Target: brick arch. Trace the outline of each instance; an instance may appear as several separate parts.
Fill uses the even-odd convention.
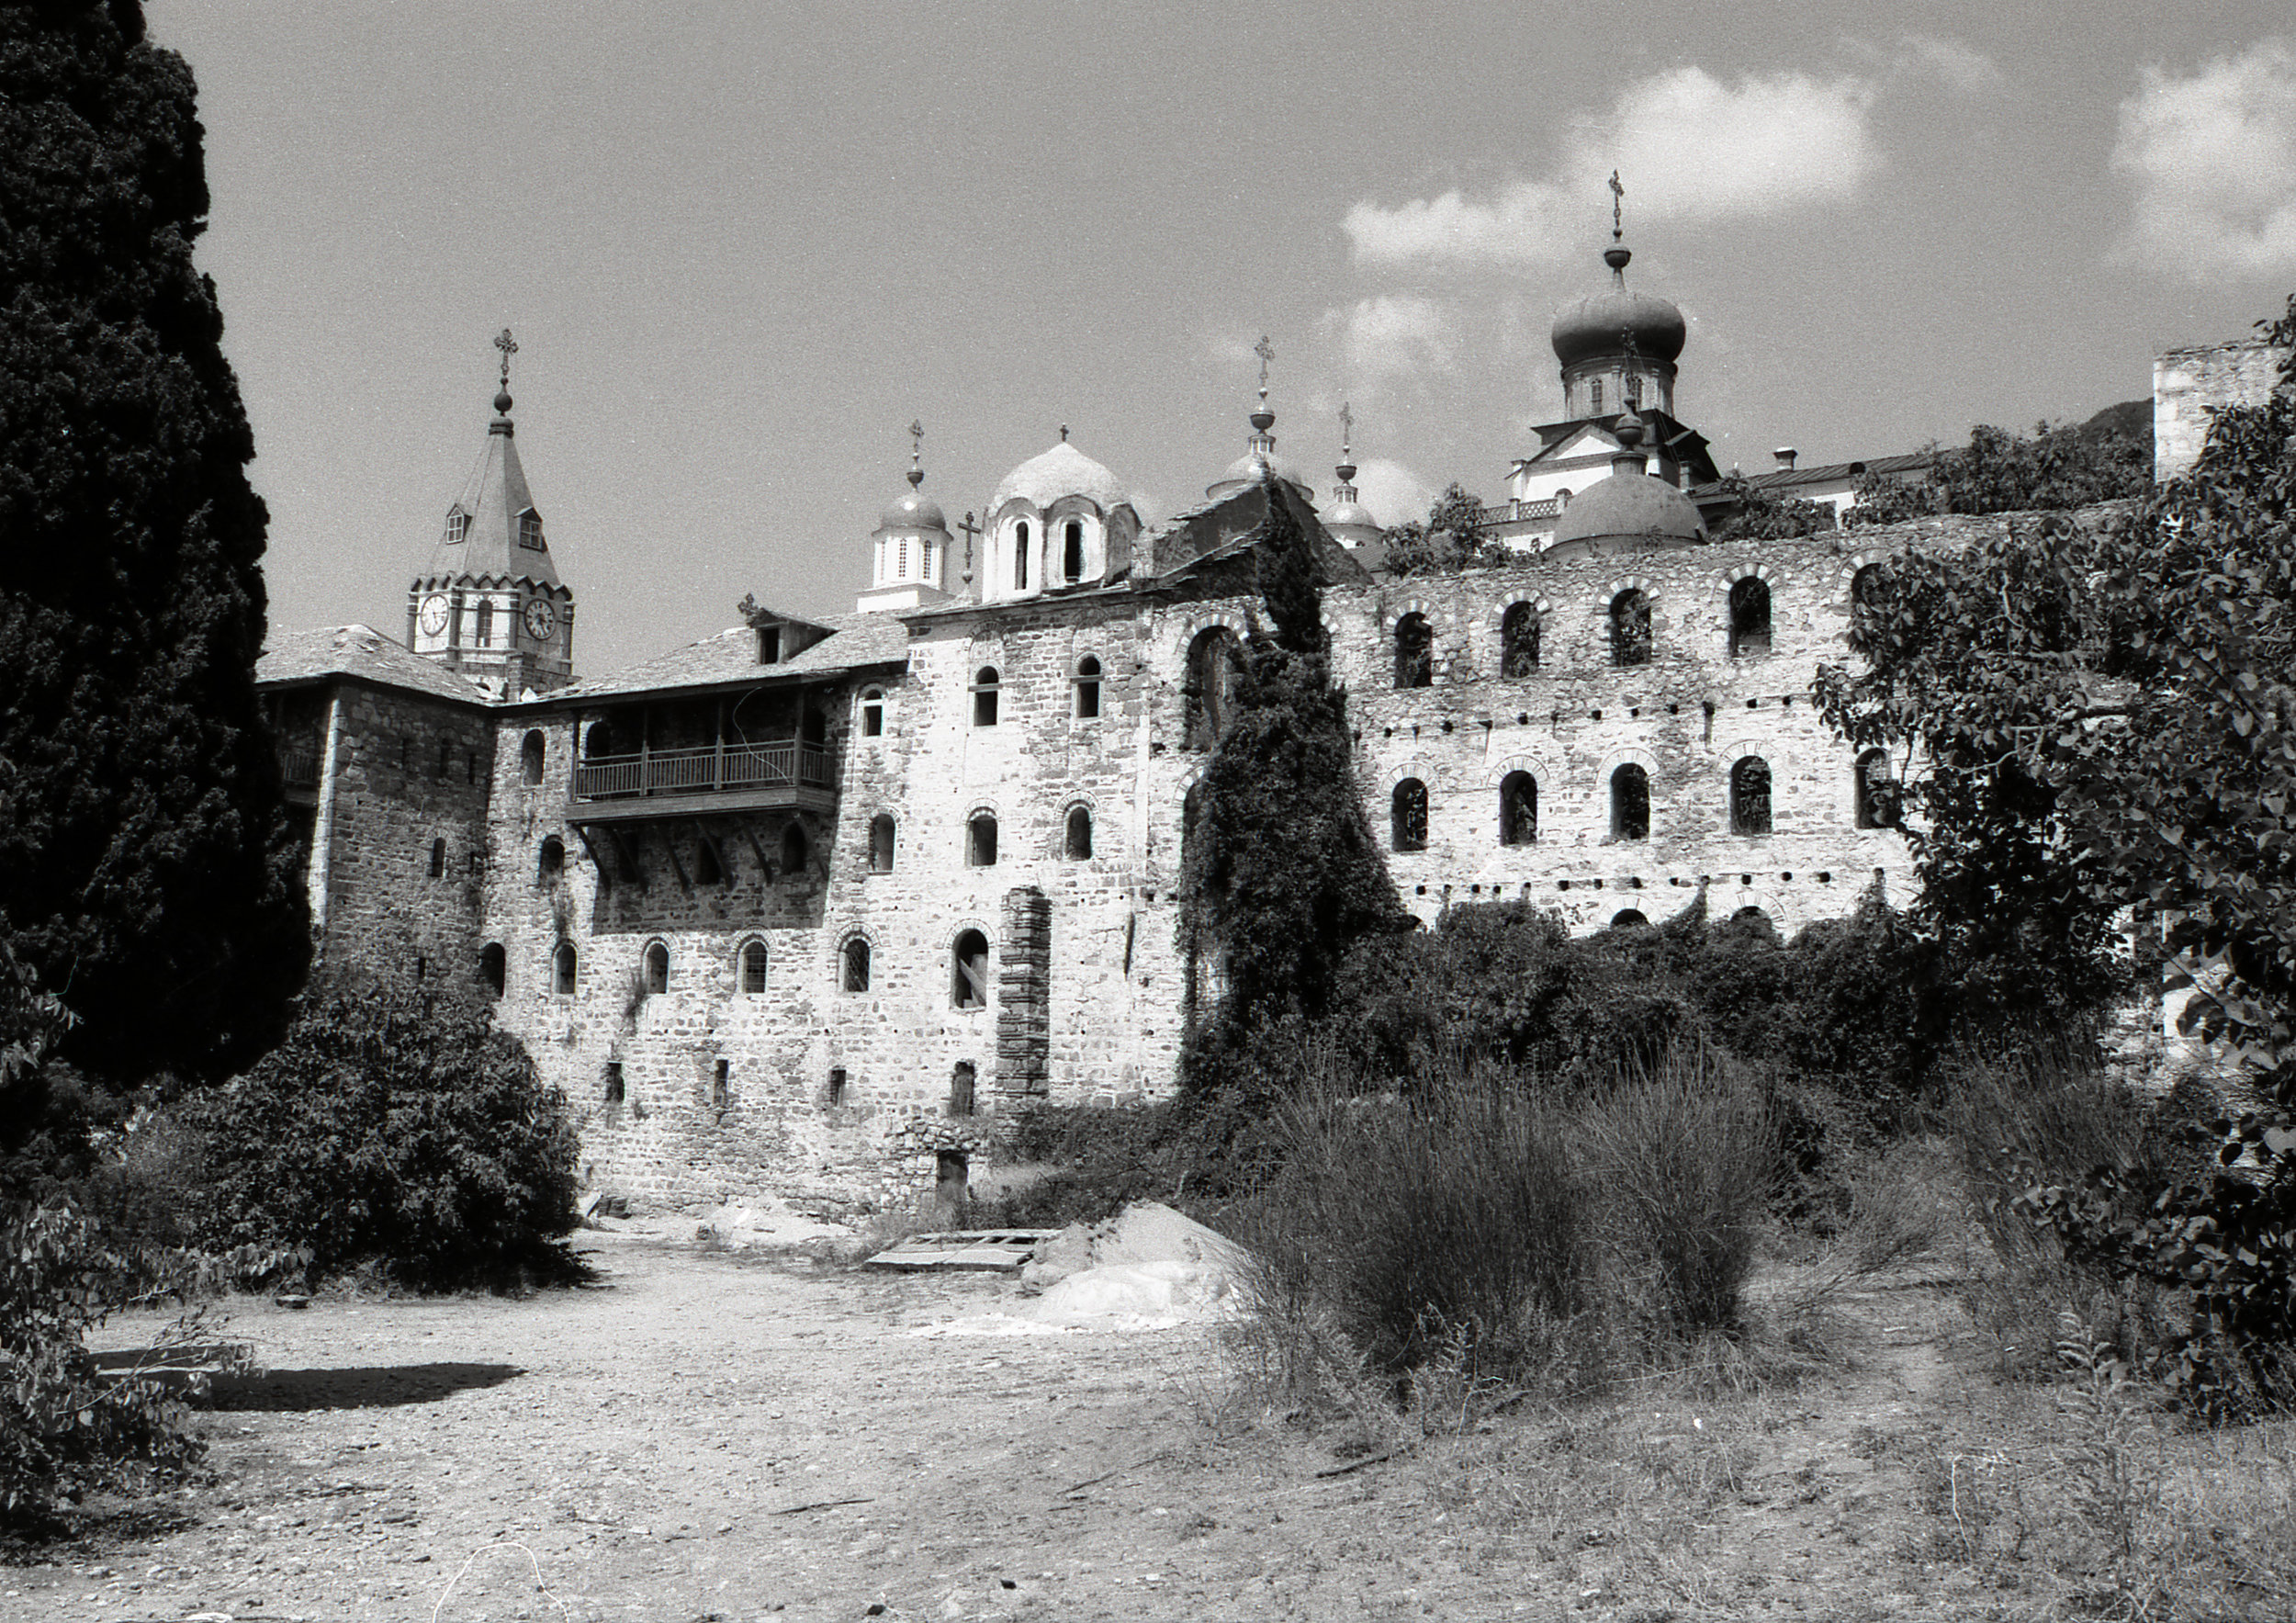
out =
[[[1434,763],[1424,757],[1415,757],[1388,773],[1380,785],[1390,794],[1397,785],[1406,779],[1416,779],[1428,787],[1431,795],[1436,784],[1437,773]]]
[[[1450,615],[1442,605],[1429,599],[1414,596],[1390,603],[1383,611],[1383,635],[1391,640],[1397,626],[1405,616],[1416,613],[1425,618],[1432,629],[1448,623]]]
[[[1780,584],[1781,577],[1776,569],[1767,562],[1757,561],[1731,567],[1723,573],[1722,581],[1725,592],[1743,578],[1757,578],[1773,588]]]
[[[1749,756],[1759,756],[1772,766],[1773,774],[1792,763],[1791,752],[1783,738],[1740,738],[1714,747],[1713,758],[1726,772]]]
[[[1658,759],[1651,750],[1637,747],[1628,747],[1613,751],[1604,757],[1598,770],[1595,781],[1598,794],[1607,796],[1611,777],[1620,766],[1630,763],[1640,765],[1649,776],[1655,791],[1660,773]]]
[[[1537,615],[1543,620],[1554,612],[1554,604],[1543,594],[1526,587],[1520,591],[1506,591],[1496,594],[1495,606],[1484,617],[1487,630],[1493,637],[1498,636],[1506,613],[1518,603],[1528,603]]]
[[[1559,774],[1559,769],[1549,762],[1535,755],[1519,754],[1505,758],[1486,768],[1482,787],[1494,793],[1510,774],[1518,771],[1528,772],[1538,784],[1543,800]]]
[[[1766,913],[1782,936],[1790,936],[1799,925],[1798,908],[1773,875],[1754,871],[1751,885],[1742,883],[1741,876],[1747,870],[1713,873],[1707,893],[1707,911],[1710,923],[1725,923],[1746,907],[1757,907]]]
[[[1897,554],[1891,548],[1868,547],[1848,555],[1836,570],[1831,594],[1846,609],[1849,604],[1853,583],[1859,572],[1869,566],[1885,561]]]
[[[1615,578],[1601,592],[1597,611],[1607,616],[1610,606],[1620,594],[1629,590],[1639,590],[1654,607],[1660,600],[1660,590],[1657,582],[1649,577],[1638,574]]]
[[[1250,622],[1241,612],[1229,609],[1217,609],[1188,617],[1172,648],[1172,669],[1184,676],[1188,651],[1199,635],[1215,626],[1225,626],[1241,644],[1247,639],[1251,630]]]

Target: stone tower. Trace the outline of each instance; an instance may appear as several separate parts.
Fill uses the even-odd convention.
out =
[[[410,587],[406,644],[415,652],[464,674],[498,698],[515,699],[523,693],[546,693],[572,681],[573,593],[557,577],[518,455],[507,387],[510,356],[517,348],[507,330],[494,342],[502,352],[501,385],[479,463],[446,516],[428,566]]]

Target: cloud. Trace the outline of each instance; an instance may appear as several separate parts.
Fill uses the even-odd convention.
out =
[[[1403,522],[1424,520],[1435,497],[1436,489],[1400,461],[1373,457],[1361,462],[1355,483],[1361,502],[1383,526],[1391,527]]]
[[[1333,309],[1324,315],[1323,325],[1334,339],[1348,377],[1365,386],[1451,369],[1456,355],[1458,325],[1448,304],[1417,294],[1385,294],[1362,299],[1351,306]]]
[[[1908,65],[1955,83],[1977,83],[1995,71],[1988,59],[1953,42],[1909,38],[1873,71],[1829,75],[1795,71],[1745,75],[1728,83],[1694,65],[1654,74],[1628,85],[1604,115],[1573,121],[1553,172],[1475,197],[1458,189],[1390,207],[1367,200],[1351,207],[1343,223],[1358,260],[1378,265],[1420,264],[1468,267],[1558,263],[1580,254],[1608,175],[1615,168],[1625,178],[1629,216],[1638,222],[1770,214],[1809,203],[1853,199],[1884,161],[1872,133],[1870,109],[1885,76]]]
[[[1852,57],[1867,62],[1893,77],[1903,79],[1936,79],[1960,94],[1970,96],[1989,94],[2005,88],[2008,78],[1991,57],[1956,39],[1908,33],[1885,48],[1851,41],[1846,48]]]
[[[2296,270],[2296,53],[2280,39],[2265,39],[2242,55],[2219,58],[2189,77],[2175,77],[2158,68],[2147,68],[2140,90],[2122,103],[2111,164],[2134,188],[2131,226],[2122,248],[2126,256],[2195,283],[2219,277],[2226,269],[2252,277]]]

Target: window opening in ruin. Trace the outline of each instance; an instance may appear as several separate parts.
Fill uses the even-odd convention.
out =
[[[1774,922],[1764,909],[1758,906],[1750,905],[1739,908],[1731,917],[1730,924],[1764,938],[1775,940],[1777,933]]]
[[[1876,748],[1860,754],[1855,764],[1855,826],[1861,828],[1895,828],[1898,819],[1898,789],[1890,772],[1886,750]]]
[[[538,888],[548,889],[557,886],[562,878],[565,862],[565,849],[562,841],[556,834],[545,838],[540,846],[537,858],[536,883]]]
[[[1093,828],[1090,808],[1077,804],[1066,813],[1064,848],[1068,859],[1077,861],[1089,860],[1093,854]]]
[[[1633,666],[1649,663],[1652,650],[1651,615],[1649,599],[1639,589],[1629,588],[1615,596],[1609,610],[1612,664],[1618,666]]]
[[[1869,564],[1858,569],[1852,579],[1850,596],[1854,606],[1869,608],[1875,606],[1881,577],[1880,565]]]
[[[1507,846],[1530,845],[1536,841],[1538,796],[1536,781],[1529,772],[1518,771],[1506,774],[1500,787],[1499,825],[1501,844]]]
[[[485,648],[490,646],[492,638],[494,606],[490,599],[481,599],[478,604],[474,638],[475,647]]]
[[[1627,908],[1615,913],[1610,920],[1610,927],[1615,929],[1648,927],[1649,919],[1640,909]]]
[[[1772,832],[1772,773],[1766,761],[1760,757],[1746,756],[1733,765],[1730,775],[1730,831],[1741,835],[1766,835]]]
[[[475,786],[478,769],[478,756],[476,750],[466,752],[467,783]]]
[[[1185,716],[1183,747],[1192,750],[1209,750],[1216,745],[1230,713],[1234,680],[1241,666],[1241,654],[1233,633],[1225,626],[1211,626],[1198,634],[1189,646],[1184,684]]]
[[[807,837],[801,824],[793,821],[785,826],[782,836],[780,871],[784,877],[802,877],[806,872],[809,851]]]
[[[428,863],[428,876],[433,880],[443,877],[445,870],[446,844],[444,838],[435,839],[431,849]]]
[[[1501,620],[1502,677],[1514,679],[1535,675],[1540,664],[1542,628],[1536,604],[1520,601],[1509,606]]]
[[[1085,555],[1082,524],[1072,519],[1064,525],[1063,558],[1064,580],[1071,583],[1079,582],[1085,572]]]
[[[1617,840],[1647,840],[1649,829],[1649,782],[1644,767],[1631,762],[1619,766],[1612,774],[1610,785],[1611,836]]]
[[[856,937],[846,942],[842,952],[840,987],[844,992],[857,994],[867,993],[871,986],[872,964],[872,947],[867,938]]]
[[[861,732],[864,737],[881,737],[884,729],[884,697],[882,689],[872,688],[864,691],[861,696]]]
[[[450,740],[441,739],[439,747],[438,757],[434,775],[442,779],[447,776],[451,763],[453,747]]]
[[[506,954],[504,947],[500,942],[490,942],[483,947],[479,955],[479,970],[481,980],[493,997],[500,997],[504,992],[506,982]]]
[[[976,1070],[972,1061],[960,1061],[953,1066],[947,1113],[953,1117],[969,1117],[975,1113]]]
[[[1078,661],[1075,669],[1074,714],[1077,719],[1096,719],[1101,715],[1101,663],[1096,657],[1087,654]]]
[[[1405,778],[1396,784],[1391,795],[1391,847],[1398,852],[1424,851],[1427,844],[1428,802],[1425,785],[1417,778]]]
[[[643,988],[647,995],[665,993],[668,989],[670,971],[670,952],[665,943],[658,941],[649,943],[644,951],[642,963]]]
[[[1433,638],[1432,628],[1424,614],[1415,612],[1401,616],[1394,628],[1395,687],[1399,689],[1423,688],[1432,685],[1433,665]]]
[[[1015,565],[1014,584],[1015,590],[1026,590],[1029,583],[1029,550],[1030,535],[1030,527],[1025,520],[1016,524],[1014,556]]]
[[[847,1071],[842,1067],[834,1067],[829,1071],[827,1087],[827,1103],[829,1108],[840,1108],[844,1103],[847,1088]]]
[[[1000,683],[999,674],[996,667],[983,667],[976,673],[973,685],[974,725],[977,727],[990,727],[997,724]]]
[[[712,1108],[720,1110],[728,1109],[730,1098],[730,1061],[719,1057],[715,1064],[711,1098]]]
[[[553,964],[553,984],[555,994],[572,997],[577,988],[578,955],[572,944],[562,942],[555,949]]]
[[[1756,577],[1746,577],[1732,584],[1728,596],[1729,626],[1729,653],[1732,658],[1762,658],[1770,654],[1772,644],[1772,595],[1768,584]]]
[[[895,821],[889,814],[880,814],[873,817],[870,826],[870,871],[876,873],[885,873],[894,871],[895,849]]]
[[[603,1093],[604,1101],[611,1104],[617,1104],[625,1101],[626,1095],[622,1061],[608,1061],[605,1065]]]
[[[980,867],[996,865],[997,851],[997,833],[996,818],[986,811],[975,814],[967,823],[966,859],[967,865]]]
[[[739,981],[742,993],[749,995],[761,994],[767,990],[769,960],[768,949],[762,941],[752,940],[744,943],[739,952]]]
[[[981,931],[969,930],[961,933],[954,941],[951,995],[953,1006],[963,1010],[986,1008],[988,989],[988,944]]]
[[[413,962],[413,977],[417,984],[424,982],[427,977],[427,958],[424,954],[417,953]]]
[[[697,884],[716,885],[724,883],[725,875],[713,841],[705,833],[696,837],[696,855],[694,879]]]
[[[966,1155],[954,1151],[940,1151],[936,1156],[935,1204],[945,1214],[952,1214],[962,1208],[969,1199],[969,1163]]]

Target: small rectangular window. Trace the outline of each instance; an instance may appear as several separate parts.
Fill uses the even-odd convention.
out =
[[[608,1061],[605,1066],[603,1096],[606,1103],[621,1103],[626,1099],[622,1061]]]
[[[722,1110],[728,1108],[730,1093],[730,1061],[720,1057],[715,1063],[712,1091],[712,1105],[714,1109]]]
[[[843,1106],[847,1087],[847,1072],[843,1067],[837,1067],[829,1071],[827,1092],[827,1103],[833,1108]]]

